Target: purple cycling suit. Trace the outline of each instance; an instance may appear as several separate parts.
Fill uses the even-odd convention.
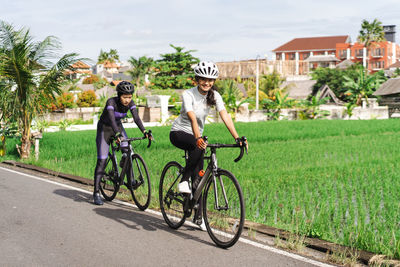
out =
[[[134,120],[137,125],[142,132],[146,131],[138,114],[135,103],[131,101],[128,106],[123,106],[118,97],[114,97],[108,99],[105,107],[100,117],[97,127],[96,146],[97,144],[97,159],[105,159],[108,157],[110,138],[111,137],[118,133],[122,134],[124,138],[127,138],[127,135],[121,121],[121,119],[126,117],[129,110],[131,111]],[[122,142],[120,147],[126,147],[128,143]]]

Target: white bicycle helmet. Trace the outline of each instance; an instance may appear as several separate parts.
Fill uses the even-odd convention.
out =
[[[202,61],[198,63],[194,68],[195,75],[200,77],[212,79],[217,79],[219,75],[219,71],[217,66],[213,62],[207,61]]]

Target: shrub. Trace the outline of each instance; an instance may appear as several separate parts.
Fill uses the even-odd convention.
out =
[[[93,83],[93,85],[96,90],[104,87],[108,85],[108,81],[106,79],[102,78],[97,81]]]
[[[60,109],[58,105],[58,103],[57,99],[52,96],[47,96],[41,100],[41,105],[39,109],[40,113],[46,113],[47,111],[52,112],[57,110]]]
[[[169,101],[169,104],[172,105],[176,103],[181,101],[180,96],[174,89],[166,89],[162,90],[158,89],[154,89],[153,91],[152,89],[152,95],[167,95],[171,96],[168,101]]]
[[[61,109],[70,108],[72,108],[76,106],[75,102],[74,101],[74,94],[72,93],[65,92],[61,94],[63,95],[58,96],[57,99],[57,107]]]
[[[63,120],[58,123],[58,128],[59,126],[60,131],[66,131],[67,128],[71,126],[71,122],[65,119]]]
[[[85,78],[82,82],[84,84],[93,84],[99,81],[100,80],[98,76],[93,74],[91,74],[91,75]]]
[[[97,98],[95,93],[94,90],[88,90],[83,92],[78,95],[77,105],[80,107],[93,107],[97,105]]]

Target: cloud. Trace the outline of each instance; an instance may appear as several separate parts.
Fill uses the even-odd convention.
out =
[[[394,24],[400,26],[400,19],[397,13],[400,7],[398,0],[368,0],[358,1],[338,0],[333,2],[305,0],[301,1],[287,0],[257,0],[251,1],[229,0],[205,0],[201,1],[181,0],[122,0],[115,2],[100,0],[70,0],[67,4],[60,0],[48,0],[36,1],[20,0],[18,1],[4,1],[0,13],[0,18],[17,26],[26,26],[37,39],[42,39],[49,35],[54,35],[60,38],[65,52],[78,52],[82,56],[94,59],[98,57],[100,50],[117,49],[122,59],[126,60],[131,56],[138,57],[144,55],[156,57],[163,53],[171,52],[170,44],[182,46],[189,50],[196,49],[195,55],[208,60],[226,60],[255,58],[257,54],[264,55],[280,45],[297,37],[337,35],[349,35],[355,40],[363,18],[370,20],[376,17],[385,24]]]

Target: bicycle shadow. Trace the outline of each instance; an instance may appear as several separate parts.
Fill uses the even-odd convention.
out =
[[[67,189],[57,189],[53,191],[54,194],[59,195],[64,197],[69,198],[75,201],[76,202],[86,202],[88,203],[93,202],[93,198],[90,194],[79,191]]]
[[[192,234],[198,229],[189,225],[183,225],[177,230],[172,229],[165,223],[163,219],[155,215],[144,212],[135,207],[131,207],[115,202],[104,201],[106,203],[102,206],[96,206],[93,210],[99,215],[117,222],[132,230],[137,230],[156,231],[161,230],[166,231],[180,238],[184,239],[193,240],[200,243],[216,247],[214,243],[204,240],[208,237],[204,231],[204,239],[198,237]],[[63,197],[69,198],[76,202],[85,202],[89,204],[92,204],[93,199],[91,195],[86,193],[70,189],[55,189],[54,193]]]

